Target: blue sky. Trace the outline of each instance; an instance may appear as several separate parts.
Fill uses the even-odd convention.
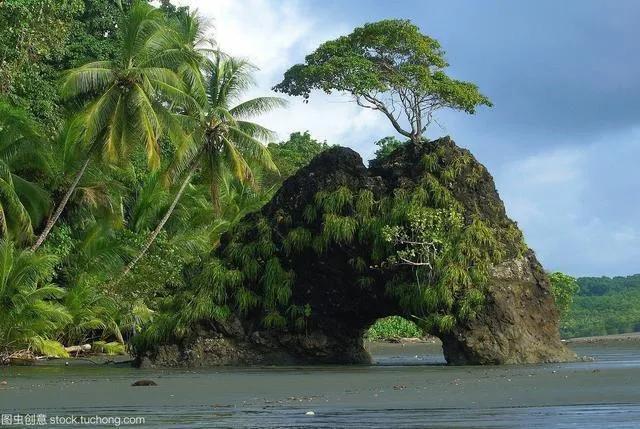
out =
[[[267,94],[285,70],[325,40],[350,32],[357,25],[385,18],[408,18],[441,43],[451,65],[449,72],[456,78],[473,81],[496,105],[491,109],[483,109],[473,116],[443,111],[438,117],[439,124],[426,132],[432,138],[449,134],[459,145],[467,148],[491,170],[510,216],[519,223],[529,244],[548,270],[560,270],[575,275],[626,275],[640,272],[640,178],[636,166],[640,159],[640,48],[640,1],[537,1],[533,2],[495,1],[388,1],[179,0],[195,8],[214,23],[213,35],[223,50],[235,55],[249,57],[260,69],[254,94]],[[288,109],[265,116],[262,121],[285,138],[289,132],[309,130],[317,138],[356,149],[366,160],[374,151],[373,141],[394,132],[384,117],[355,107],[346,96],[317,95],[308,105],[292,99]]]

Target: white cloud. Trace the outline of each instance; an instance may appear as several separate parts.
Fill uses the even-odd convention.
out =
[[[246,0],[241,2],[232,0],[200,1],[195,0],[183,0],[177,3],[187,4],[191,7],[199,10],[202,15],[211,20],[215,39],[222,50],[237,56],[248,58],[266,74],[270,74],[281,67],[287,56],[299,41],[307,37],[313,25],[312,21],[303,14],[298,3],[290,1]]]
[[[303,60],[304,56],[322,42],[350,31],[350,27],[338,20],[322,21],[307,10],[303,2],[292,0],[248,0],[244,1],[224,0],[179,0],[174,3],[196,9],[213,24],[213,36],[222,50],[232,55],[247,58],[260,69],[256,74],[257,86],[247,96],[274,95],[270,88],[280,80],[284,71],[292,65]],[[313,94],[309,103],[303,103],[300,98],[287,97],[290,103],[288,107],[262,116],[259,121],[275,131],[282,140],[292,132],[309,130],[313,137],[334,144],[349,146],[361,153],[366,160],[374,151],[373,141],[393,132],[385,119],[374,112],[361,109],[344,96],[320,94]]]

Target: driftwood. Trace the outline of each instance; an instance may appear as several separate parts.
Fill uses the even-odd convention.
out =
[[[0,356],[0,364],[7,365],[12,365],[25,366],[34,365],[37,359],[35,355],[29,350],[22,350],[11,353],[4,354]]]
[[[70,353],[81,353],[90,351],[92,347],[91,346],[90,344],[82,344],[84,345],[80,345],[65,347],[65,350]]]

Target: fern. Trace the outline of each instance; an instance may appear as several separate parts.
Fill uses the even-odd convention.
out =
[[[59,342],[55,340],[44,338],[40,336],[35,336],[30,339],[30,348],[34,351],[44,356],[50,357],[63,358],[69,357],[69,353],[66,351],[64,346]]]
[[[338,244],[347,244],[352,242],[354,238],[357,226],[357,222],[354,218],[347,216],[341,216],[329,213],[324,214],[323,233],[322,233],[326,240],[332,241]]]
[[[260,272],[260,265],[256,259],[251,260],[246,262],[242,265],[242,272],[247,280],[256,281]]]
[[[316,221],[317,217],[317,213],[315,207],[311,205],[306,205],[303,211],[303,217],[304,221],[308,224],[311,224]]]
[[[325,253],[328,249],[329,244],[329,240],[327,236],[325,234],[322,234],[315,236],[312,241],[312,247],[317,254],[320,255]]]
[[[437,326],[439,331],[443,333],[447,333],[451,331],[455,325],[456,324],[456,320],[454,316],[450,314],[446,314],[448,315],[444,315],[437,318]]]
[[[315,196],[315,202],[317,207],[326,213],[334,214],[338,214],[342,213],[344,209],[352,204],[353,198],[353,194],[351,190],[345,186],[341,186],[332,192],[322,191],[318,192]]]
[[[237,304],[240,314],[247,314],[249,310],[257,306],[259,302],[259,297],[252,291],[243,287],[237,289],[235,293],[235,300]]]
[[[366,276],[360,276],[356,281],[356,283],[360,288],[365,289],[370,288],[374,283],[374,282],[373,278]]]
[[[265,327],[270,328],[283,328],[287,325],[287,320],[277,311],[273,310],[268,313],[263,319],[263,323]]]
[[[358,273],[362,273],[366,271],[367,269],[367,264],[365,260],[361,257],[357,257],[349,259],[349,263]]]
[[[434,173],[437,170],[439,161],[437,153],[433,152],[423,156],[422,163],[426,171],[430,173]]]
[[[301,252],[304,248],[310,246],[312,243],[312,236],[310,231],[301,227],[290,230],[283,242],[285,250],[288,255]]]
[[[293,274],[284,270],[280,264],[279,260],[274,257],[267,261],[265,268],[265,272],[262,281],[264,288],[264,292],[266,303],[274,307],[278,305],[283,305],[287,303],[291,295],[291,290],[293,282]]]
[[[358,193],[355,205],[355,209],[358,216],[363,218],[367,218],[371,215],[374,208],[375,202],[374,194],[369,190],[363,190]]]
[[[92,350],[99,353],[104,353],[111,356],[116,355],[120,355],[125,354],[125,347],[122,343],[115,342],[95,341],[92,345]]]

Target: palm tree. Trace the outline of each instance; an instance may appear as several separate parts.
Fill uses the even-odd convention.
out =
[[[3,309],[0,314],[0,351],[5,353],[18,350],[34,351],[51,356],[66,356],[65,348],[55,339],[71,319],[69,312],[56,300],[63,297],[65,290],[49,282],[53,276],[56,259],[50,255],[17,250],[12,242],[7,240],[0,240],[0,300]]]
[[[254,84],[251,73],[256,69],[245,60],[233,58],[217,52],[213,60],[206,63],[204,74],[206,89],[206,102],[199,115],[199,124],[189,140],[192,144],[183,159],[173,165],[171,169],[174,176],[183,178],[170,205],[135,257],[130,262],[116,282],[124,278],[144,255],[155,240],[172,214],[195,173],[199,169],[199,179],[208,184],[215,211],[219,214],[220,188],[225,172],[229,172],[240,182],[255,184],[254,178],[250,164],[256,164],[272,170],[277,170],[265,145],[262,140],[271,138],[273,133],[265,127],[248,120],[257,115],[285,105],[285,101],[277,97],[258,97],[242,102],[238,102],[243,93]]]
[[[48,209],[49,199],[47,194],[40,186],[25,179],[15,172],[33,170],[46,171],[47,167],[41,144],[42,138],[35,124],[24,110],[15,106],[8,102],[0,100],[0,237],[10,237],[19,243],[31,239],[33,235],[33,228],[37,226]]]
[[[42,232],[32,247],[34,251],[40,247],[63,211],[94,155],[101,154],[109,161],[125,159],[134,147],[144,147],[150,168],[157,169],[160,165],[160,153],[159,138],[164,134],[168,134],[173,142],[179,143],[185,137],[183,129],[185,117],[176,113],[173,108],[180,106],[188,108],[197,106],[177,72],[182,66],[193,63],[194,53],[184,49],[177,32],[168,24],[162,12],[143,2],[136,2],[129,11],[123,30],[123,37],[120,57],[114,61],[98,61],[89,63],[65,73],[61,90],[63,98],[78,100],[85,106],[74,122],[81,137],[82,148],[86,154],[81,166]]]

